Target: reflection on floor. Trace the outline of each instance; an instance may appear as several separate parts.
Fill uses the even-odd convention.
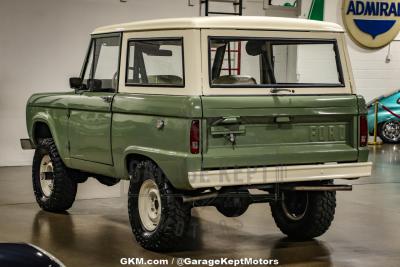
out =
[[[386,145],[381,148],[372,149],[370,159],[375,161],[373,177],[351,182],[355,185],[353,192],[338,192],[338,206],[335,220],[328,233],[316,240],[305,242],[293,242],[284,238],[275,226],[267,204],[253,204],[243,216],[236,218],[225,218],[212,207],[193,209],[193,222],[188,236],[176,251],[164,254],[145,251],[133,240],[126,211],[126,197],[85,200],[78,200],[70,211],[64,214],[53,214],[41,211],[35,203],[11,204],[9,195],[6,202],[0,202],[0,242],[30,242],[47,250],[59,258],[68,266],[120,266],[120,257],[143,257],[147,259],[182,257],[205,258],[215,258],[226,257],[237,258],[248,257],[277,258],[282,265],[291,266],[400,266],[400,147]],[[30,168],[0,168],[0,195],[7,195],[10,190],[15,193],[15,203],[19,203],[19,184],[30,179]],[[14,182],[10,183],[10,174]],[[20,191],[26,193],[28,188]]]

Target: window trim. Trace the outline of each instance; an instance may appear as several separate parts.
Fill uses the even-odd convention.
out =
[[[93,45],[95,41],[95,40],[103,38],[119,37],[119,45],[118,60],[118,64],[117,87],[115,88],[115,92],[116,94],[119,90],[119,85],[121,65],[122,42],[122,41],[122,32],[116,32],[118,33],[101,34],[97,34],[91,35],[91,38],[89,44],[81,71],[79,76],[82,80],[83,82],[85,74],[90,55],[95,46]],[[94,53],[93,55],[92,63],[92,67],[93,69],[94,61]],[[91,73],[89,78],[93,80],[93,73]],[[91,90],[87,89],[85,90],[81,90],[87,92]]]
[[[339,47],[336,39],[329,39],[307,38],[291,38],[269,37],[256,37],[234,36],[208,36],[208,80],[210,88],[342,88],[346,87],[343,70],[341,62]],[[219,39],[233,41],[256,40],[270,40],[279,42],[280,41],[288,43],[292,42],[296,44],[333,44],[335,53],[335,60],[337,68],[339,83],[335,84],[325,83],[290,83],[268,84],[254,84],[256,85],[240,84],[235,85],[233,84],[212,84],[211,46],[211,40],[217,40]]]
[[[157,37],[153,38],[149,37],[150,38],[131,38],[127,40],[126,60],[125,69],[125,86],[132,87],[155,87],[176,88],[185,88],[186,86],[185,71],[185,66],[184,43],[184,38],[182,37]],[[129,63],[131,62],[129,61],[130,55],[130,43],[137,41],[181,41],[182,47],[181,45],[182,61],[182,78],[183,82],[181,85],[165,84],[159,84],[149,83],[145,84],[139,83],[132,83],[127,81],[128,79]]]

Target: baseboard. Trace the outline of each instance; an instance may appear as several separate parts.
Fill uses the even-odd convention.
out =
[[[30,166],[32,165],[32,161],[30,160],[28,161],[0,161],[0,167],[17,167]]]

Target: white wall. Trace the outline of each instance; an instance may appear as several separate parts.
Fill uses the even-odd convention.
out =
[[[88,44],[90,32],[95,28],[102,25],[145,19],[168,17],[197,16],[199,11],[198,6],[189,7],[186,0],[130,0],[126,3],[122,3],[118,0],[8,0],[0,0],[0,7],[0,136],[0,166],[6,166],[30,164],[32,157],[32,151],[22,151],[19,145],[19,138],[27,136],[25,124],[25,105],[29,96],[35,92],[58,91],[70,90],[68,84],[68,77],[75,76],[79,73]]]
[[[389,46],[376,50],[370,50],[364,49],[355,44],[351,38],[347,34],[347,43],[358,93],[364,96],[368,101],[387,92],[400,88],[400,41],[393,41],[390,46],[391,53],[391,60],[389,64],[385,62],[389,50]],[[343,26],[341,12],[342,0],[325,0],[325,20],[328,21],[337,23]]]
[[[62,91],[70,90],[68,86],[68,77],[78,75],[89,40],[89,33],[97,26],[130,21],[156,18],[198,16],[199,12],[198,0],[193,0],[196,6],[190,7],[187,0],[127,0],[127,4],[116,0],[0,0],[0,124],[1,128],[0,139],[0,166],[26,165],[31,163],[32,151],[21,151],[19,144],[19,138],[27,136],[25,125],[25,103],[29,96],[35,92]],[[348,43],[358,89],[368,100],[387,90],[398,88],[400,83],[400,41],[392,44],[392,60],[389,64],[385,63],[387,48],[372,52],[358,47],[349,39]],[[341,0],[326,0],[325,20],[341,23],[340,12]],[[262,0],[245,0],[245,6],[244,15],[262,15],[266,13],[262,8]],[[311,0],[303,0],[304,5]]]
[[[114,0],[0,0],[0,134],[0,166],[31,165],[32,151],[22,151],[19,144],[19,138],[27,137],[25,122],[25,104],[30,95],[37,92],[62,91],[70,90],[68,84],[68,77],[75,76],[79,73],[88,44],[90,31],[99,26],[131,21],[158,18],[199,16],[199,0],[193,0],[194,6],[188,6],[188,0],[129,0],[125,3]],[[244,15],[263,15],[262,0],[247,0]]]

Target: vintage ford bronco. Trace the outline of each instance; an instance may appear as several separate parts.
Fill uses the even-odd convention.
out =
[[[74,201],[78,184],[92,177],[107,185],[114,185],[122,179],[130,179],[128,199],[129,218],[136,239],[143,247],[154,250],[167,249],[179,243],[189,225],[192,207],[212,205],[228,217],[241,216],[251,203],[269,203],[276,223],[280,230],[291,238],[307,239],[319,236],[328,229],[333,219],[336,205],[335,190],[351,190],[351,185],[333,183],[333,179],[354,179],[371,175],[372,164],[368,161],[366,107],[364,99],[356,94],[343,29],[336,24],[296,19],[257,17],[199,17],[136,22],[98,28],[92,33],[89,48],[79,77],[69,79],[72,92],[35,94],[29,100],[27,106],[27,127],[30,138],[21,140],[23,148],[36,148],[33,163],[33,187],[37,202],[42,209],[57,212],[69,209]]]

